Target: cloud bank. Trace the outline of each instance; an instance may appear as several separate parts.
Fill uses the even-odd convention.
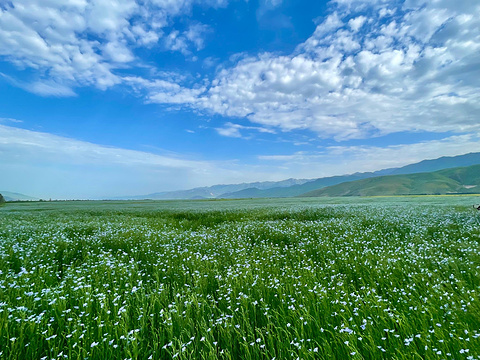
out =
[[[209,27],[199,23],[192,23],[186,30],[180,31],[171,26],[175,18],[189,13],[195,4],[216,8],[226,6],[226,0],[210,0],[206,1],[188,0],[146,0],[141,2],[134,0],[26,0],[0,4],[0,56],[19,67],[32,69],[36,72],[38,79],[28,86],[22,86],[31,92],[44,96],[73,96],[75,87],[92,86],[103,90],[122,83],[122,79],[115,71],[136,66],[143,61],[135,55],[135,49],[156,47],[164,50],[177,51],[187,55],[193,49],[199,50],[203,47],[203,38]]]
[[[239,58],[233,66],[224,64],[212,78],[203,77],[192,84],[191,77],[178,73],[173,78],[160,71],[158,77],[145,78],[133,72],[142,60],[135,55],[136,48],[157,47],[189,55],[204,47],[205,34],[214,31],[208,25],[192,22],[183,30],[175,30],[173,19],[189,13],[194,5],[219,8],[228,4],[222,0],[199,1],[193,0],[172,1],[164,0],[108,0],[28,0],[23,2],[7,3],[0,8],[0,56],[20,67],[34,69],[39,79],[22,86],[30,91],[45,96],[71,96],[78,86],[93,86],[103,90],[115,86],[125,86],[144,96],[147,103],[173,104],[196,111],[224,116],[230,122],[236,118],[244,118],[267,129],[276,129],[280,131],[309,130],[324,138],[333,138],[337,141],[366,138],[404,131],[450,132],[463,133],[479,130],[480,96],[480,4],[474,1],[462,0],[421,1],[341,0],[331,1],[328,15],[318,21],[314,33],[291,54],[266,53]],[[278,7],[281,1],[264,1],[260,7]],[[230,136],[228,131],[219,131],[220,135]]]
[[[321,138],[334,138],[339,141],[366,138],[404,131],[451,132],[461,133],[479,130],[480,96],[480,4],[469,1],[454,2],[446,0],[432,2],[414,1],[396,2],[374,1],[338,1],[331,4],[332,12],[318,24],[314,33],[290,55],[264,53],[257,56],[244,58],[233,66],[221,69],[207,86],[187,87],[179,85],[173,94],[168,87],[146,85],[146,97],[152,102],[167,104],[182,104],[187,107],[233,118],[245,118],[256,124],[286,132],[305,129],[315,132]]]

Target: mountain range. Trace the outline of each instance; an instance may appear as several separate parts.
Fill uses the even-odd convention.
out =
[[[35,201],[40,199],[33,197],[26,195],[18,193],[6,191],[0,191],[0,194],[2,194],[5,200],[8,201]]]
[[[162,192],[144,195],[116,197],[112,200],[137,200],[146,199],[159,200],[192,199],[232,199],[282,197],[343,196],[405,195],[414,194],[442,194],[465,193],[480,193],[480,152],[463,155],[427,160],[397,168],[392,168],[371,172],[367,172],[313,179],[289,179],[281,181],[271,181],[202,187],[185,190]],[[35,201],[40,199],[22,194],[6,191],[0,191],[6,201]]]
[[[397,168],[392,168],[371,172],[357,173],[348,175],[327,177],[314,179],[292,179],[276,182],[272,181],[268,182],[263,182],[247,183],[228,185],[216,185],[208,187],[203,187],[186,190],[167,192],[163,192],[146,195],[123,197],[118,199],[210,199],[219,198],[228,199],[251,198],[286,197],[291,197],[300,196],[310,192],[344,183],[350,183],[355,181],[389,175],[397,175],[414,174],[435,171],[457,167],[463,167],[480,164],[480,153],[471,153],[463,155],[427,160]]]
[[[297,186],[311,181],[313,180],[301,179],[288,179],[281,181],[271,181],[248,183],[235,184],[229,185],[225,184],[206,187],[202,187],[186,190],[153,193],[148,195],[128,196],[119,197],[118,199],[136,200],[143,199],[161,200],[162,199],[168,200],[181,199],[204,199],[223,198],[223,195],[252,188],[259,190],[263,190],[273,188],[287,188],[293,186]]]
[[[417,195],[452,194],[465,194],[480,193],[480,165],[473,165],[466,167],[459,167],[431,172],[408,174],[382,176],[338,184],[309,192],[301,195],[301,197],[312,197],[327,196],[331,197],[340,196],[370,196]]]

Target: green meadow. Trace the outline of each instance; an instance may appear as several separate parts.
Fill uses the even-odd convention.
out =
[[[412,196],[405,197],[266,199],[209,201],[117,201],[8,203],[0,208],[0,359],[409,359],[480,359],[480,212],[471,207],[480,200],[475,196]]]

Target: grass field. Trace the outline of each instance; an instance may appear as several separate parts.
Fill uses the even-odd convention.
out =
[[[479,199],[469,196],[432,196],[428,197],[325,198],[225,201],[64,202],[10,203],[0,209],[0,359],[378,359],[480,359],[480,213],[471,207]]]

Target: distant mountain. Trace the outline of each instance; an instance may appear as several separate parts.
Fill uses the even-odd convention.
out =
[[[288,187],[278,187],[262,190],[263,189],[250,188],[231,193],[226,193],[218,197],[221,198],[257,198],[280,197],[293,197],[314,190],[348,181],[353,181],[376,176],[376,173],[370,173],[362,173],[351,175],[337,176],[315,179],[303,184],[295,185]]]
[[[389,175],[343,183],[306,193],[300,197],[341,196],[378,196],[401,195],[463,194],[466,193],[480,193],[480,165],[472,165],[472,166],[447,169],[431,172],[400,175]]]
[[[2,194],[6,201],[36,201],[40,199],[33,197],[26,195],[23,194],[6,191],[0,191],[0,194]]]
[[[279,197],[294,197],[312,191],[347,182],[377,177],[377,176],[428,172],[462,166],[467,166],[480,164],[480,153],[471,153],[453,157],[443,157],[432,160],[426,160],[399,168],[393,168],[385,169],[374,172],[357,173],[350,175],[328,177],[316,179],[302,184],[281,188],[275,187],[263,190],[252,188],[230,193],[226,193],[220,196],[222,198],[256,198]]]
[[[372,178],[385,175],[391,175],[410,174],[435,171],[450,168],[480,164],[480,153],[470,153],[468,154],[451,157],[443,157],[431,160],[426,160],[413,164],[398,168],[393,168],[385,169],[373,172],[357,173],[348,175],[327,177],[315,179],[290,179],[276,182],[272,181],[236,184],[230,185],[216,185],[208,187],[203,187],[186,190],[154,193],[149,195],[129,196],[120,197],[116,199],[201,199],[224,198],[228,199],[241,198],[294,197],[316,190],[346,182]]]
[[[480,164],[480,153],[469,153],[464,155],[449,157],[441,157],[437,159],[431,160],[426,160],[399,168],[395,169],[388,174],[394,175],[419,173],[426,172],[431,172],[440,170],[445,169],[459,167],[468,167],[468,166]]]
[[[208,199],[217,198],[226,193],[232,193],[251,188],[259,189],[263,190],[275,187],[288,187],[306,183],[313,180],[303,179],[288,179],[281,181],[271,181],[246,183],[227,185],[216,185],[208,187],[203,187],[187,190],[183,190],[166,192],[162,192],[145,195],[119,197],[118,199],[136,199],[134,200],[142,199],[163,200],[172,199]]]

